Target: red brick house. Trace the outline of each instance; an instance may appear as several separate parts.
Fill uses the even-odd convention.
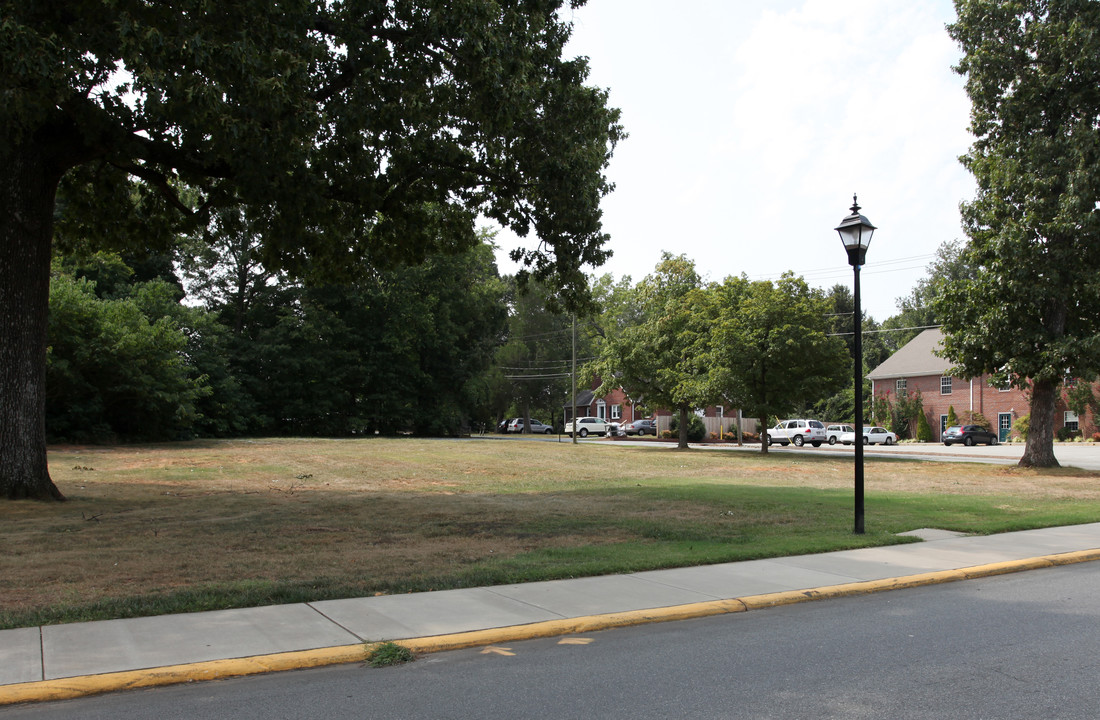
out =
[[[601,397],[597,397],[593,391],[602,383],[596,378],[590,389],[578,390],[576,400],[578,417],[597,417],[613,421],[628,423],[638,419],[653,418],[657,421],[659,431],[670,429],[672,412],[661,407],[649,414],[637,409],[634,402],[620,386]],[[709,432],[718,432],[719,428],[728,433],[738,420],[737,411],[720,406],[709,406],[700,413]],[[755,419],[745,418],[741,420],[743,430],[755,432],[757,423]],[[564,405],[564,421],[567,425],[572,419],[573,408],[571,402]]]
[[[607,395],[597,398],[592,390],[599,387],[599,381],[594,381],[592,389],[578,390],[576,400],[578,417],[596,417],[612,421],[619,421],[626,423],[651,416],[644,414],[635,414],[635,407],[633,402],[622,388],[617,388],[611,391]],[[572,419],[573,407],[571,403],[567,403],[564,408],[564,420],[567,425]]]
[[[951,406],[960,418],[967,411],[979,413],[990,421],[1003,442],[1010,436],[1013,422],[1029,413],[1029,401],[1025,391],[1012,387],[994,387],[986,374],[971,380],[950,375],[951,362],[935,354],[942,345],[943,333],[938,329],[930,329],[923,332],[868,374],[872,384],[872,396],[876,398],[886,396],[892,401],[899,393],[920,391],[924,412],[937,442],[945,428],[948,411]],[[1067,408],[1063,398],[1055,409],[1055,432],[1064,427],[1083,430],[1089,436],[1096,431],[1095,419],[1090,416],[1081,418]]]

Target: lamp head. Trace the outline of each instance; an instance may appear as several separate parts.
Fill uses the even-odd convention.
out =
[[[860,208],[856,196],[853,194],[853,204],[851,208],[851,214],[843,219],[841,223],[836,229],[848,254],[849,264],[856,267],[862,266],[865,262],[866,252],[876,227],[872,225],[868,219],[859,213]]]

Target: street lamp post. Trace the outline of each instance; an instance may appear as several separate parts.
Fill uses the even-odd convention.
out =
[[[854,532],[858,534],[864,534],[864,473],[862,375],[862,350],[861,327],[862,323],[860,291],[860,268],[864,264],[868,247],[875,229],[868,219],[859,213],[860,207],[854,194],[850,215],[844,218],[836,229],[848,255],[848,260],[854,271],[854,355],[855,435],[855,509]]]

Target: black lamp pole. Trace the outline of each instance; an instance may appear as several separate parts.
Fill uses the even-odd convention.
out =
[[[855,408],[855,507],[854,533],[864,534],[864,457],[862,375],[862,347],[861,330],[862,322],[860,288],[860,270],[865,261],[867,249],[875,229],[868,219],[859,213],[860,207],[855,196],[853,196],[852,214],[846,217],[836,229],[847,252],[849,262],[854,271],[854,371],[853,375]]]

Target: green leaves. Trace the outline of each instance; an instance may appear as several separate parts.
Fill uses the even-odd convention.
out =
[[[52,278],[50,301],[50,350],[47,363],[47,425],[50,437],[81,441],[115,439],[176,439],[189,434],[196,417],[196,402],[211,391],[191,375],[183,355],[189,341],[175,321],[148,307],[162,302],[165,293],[173,294],[175,290],[160,280],[142,285],[139,296],[101,299],[96,296],[94,282],[58,273]]]
[[[334,3],[310,0],[272,4],[266,0],[214,3],[198,0],[163,5],[127,2],[5,3],[0,38],[0,127],[8,147],[31,142],[63,171],[90,165],[101,175],[85,189],[114,188],[137,179],[169,198],[159,211],[176,219],[237,203],[274,209],[263,233],[268,261],[296,270],[306,261],[339,265],[365,258],[379,264],[421,260],[434,251],[472,248],[478,214],[539,239],[537,247],[517,254],[537,279],[548,283],[568,308],[580,308],[589,296],[582,269],[606,259],[598,202],[612,189],[603,174],[614,146],[625,136],[604,91],[586,86],[587,62],[562,56],[571,27],[558,17],[561,0],[498,3],[492,0]],[[71,205],[66,220],[81,237],[101,237],[132,213],[131,205],[88,201]],[[183,184],[198,191],[190,211],[178,195]]]
[[[995,382],[1009,381],[1031,390],[1033,427],[1021,465],[1056,464],[1051,447],[1054,389],[1067,376],[1092,376],[1100,360],[1100,199],[1100,4],[1086,0],[1020,0],[1010,3],[987,0],[956,0],[959,20],[948,28],[965,53],[957,70],[966,76],[976,142],[963,160],[978,182],[978,197],[962,206],[964,225],[971,240],[962,258],[974,275],[947,281],[933,306],[945,330],[944,353],[965,377],[991,373]]]
[[[829,303],[820,291],[811,290],[802,279],[786,274],[778,283],[752,282],[743,277],[729,277],[721,284],[703,286],[692,260],[666,253],[654,272],[638,284],[632,296],[637,301],[634,314],[621,314],[622,326],[612,326],[597,362],[587,368],[604,382],[598,393],[618,384],[645,406],[692,410],[716,403],[744,408],[746,415],[764,419],[806,406],[840,389],[850,364],[841,339],[827,336]]]
[[[810,289],[803,280],[787,273],[777,282],[751,282],[743,277],[730,277],[718,288],[719,306],[714,345],[715,358],[724,373],[724,395],[751,416],[756,416],[766,423],[769,417],[786,415],[834,393],[842,387],[851,362],[841,338],[827,336],[829,325],[829,302],[820,291]]]

